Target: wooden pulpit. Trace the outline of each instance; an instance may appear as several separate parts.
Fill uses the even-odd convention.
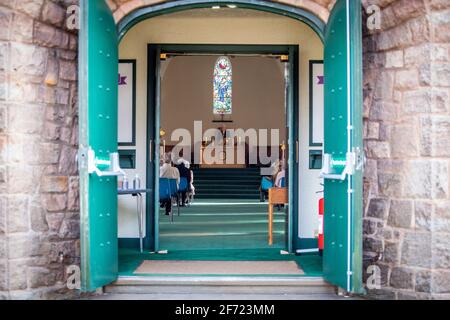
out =
[[[269,203],[268,236],[268,241],[269,245],[273,245],[273,206],[276,205],[283,205],[288,203],[288,189],[286,188],[270,188],[268,192]]]

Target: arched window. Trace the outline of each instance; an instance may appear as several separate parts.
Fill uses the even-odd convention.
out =
[[[217,115],[230,115],[232,112],[232,67],[230,59],[227,57],[223,56],[218,58],[215,64],[214,69],[214,82],[213,105],[213,113]]]

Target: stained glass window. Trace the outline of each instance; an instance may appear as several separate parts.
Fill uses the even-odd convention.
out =
[[[219,57],[215,64],[214,71],[214,82],[213,105],[213,113],[219,115],[230,115],[232,112],[232,67],[230,59],[227,57]]]

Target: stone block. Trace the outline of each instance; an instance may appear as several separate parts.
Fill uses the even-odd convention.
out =
[[[55,143],[42,143],[40,146],[39,150],[39,154],[40,158],[42,164],[56,164],[59,162],[60,152],[60,145],[59,145]]]
[[[450,292],[450,272],[447,268],[447,270],[437,270],[432,272],[432,291],[433,293],[444,294],[449,294]]]
[[[59,162],[59,170],[60,174],[69,175],[76,175],[78,170],[78,165],[77,167],[76,159],[77,149],[71,147],[65,146],[63,146],[61,153],[61,158]]]
[[[393,98],[393,94],[395,77],[395,72],[390,71],[386,71],[384,72],[380,72],[377,78],[374,91],[374,99],[379,100],[390,100]]]
[[[9,261],[9,288],[11,291],[18,290],[23,290],[27,289],[27,265],[26,261],[22,260],[13,260]]]
[[[375,140],[379,139],[380,133],[379,135],[380,128],[380,124],[377,122],[372,122],[370,121],[365,123],[365,132],[364,137],[367,139],[375,139]]]
[[[6,8],[2,7],[0,7],[0,40],[9,40],[10,38],[9,32],[10,28],[11,24],[12,26],[13,13],[12,11]]]
[[[66,14],[66,12],[64,8],[55,3],[50,1],[46,1],[44,7],[43,5],[42,14],[42,21],[54,25],[58,26],[62,26],[65,20]]]
[[[46,192],[53,192],[57,193],[66,192],[68,191],[68,186],[69,178],[66,176],[45,176],[42,178],[41,185],[41,191]]]
[[[33,45],[14,42],[11,45],[11,56],[15,58],[11,60],[11,69],[19,74],[29,75],[36,76],[42,76],[45,74],[47,59],[48,54],[46,49]]]
[[[14,128],[14,133],[36,134],[40,133],[42,129],[43,113],[43,107],[40,105],[29,104],[27,105],[21,105],[15,104],[10,106],[8,114],[8,125],[10,128]]]
[[[450,202],[446,201],[444,202],[437,202],[435,206],[435,213],[433,216],[433,231],[436,232],[448,233],[450,229]]]
[[[389,212],[388,225],[393,227],[404,228],[411,228],[413,220],[413,202],[408,200],[392,200],[390,206]]]
[[[366,141],[365,149],[366,155],[370,158],[378,159],[383,158],[389,158],[391,154],[391,151],[390,146],[388,142],[380,141]]]
[[[1,197],[0,195],[0,237],[3,236],[6,232],[6,222],[7,206],[6,197],[2,195]]]
[[[77,177],[70,177],[69,182],[68,203],[68,210],[72,211],[76,211],[79,210],[80,206],[79,201],[80,201],[79,196],[79,178]]]
[[[367,219],[364,219],[363,222],[363,234],[366,236],[372,236],[376,233],[377,229],[377,224],[375,221]]]
[[[47,194],[43,197],[44,199],[44,207],[47,211],[52,212],[64,211],[67,207],[67,195],[65,194]]]
[[[405,90],[412,89],[419,87],[419,77],[418,73],[416,69],[409,69],[407,70],[402,70],[396,71],[395,78],[395,88],[397,89],[401,89]]]
[[[0,260],[0,292],[2,291],[6,291],[8,290],[7,285],[7,273],[6,260]],[[1,298],[0,296],[0,300],[2,300]]]
[[[31,288],[48,287],[54,285],[56,282],[56,275],[54,271],[46,268],[38,267],[32,267],[28,268],[28,277],[30,285]]]
[[[385,199],[376,198],[372,199],[371,199],[369,203],[369,207],[367,212],[367,216],[370,217],[377,218],[383,220],[387,218],[389,206],[389,200]]]
[[[8,235],[8,250],[10,259],[19,259],[28,258],[33,255],[39,252],[39,238],[37,235],[23,234],[16,233],[18,234],[12,234]]]
[[[386,62],[385,67],[388,68],[402,68],[404,65],[404,54],[402,50],[397,50],[393,51],[390,51],[386,52]]]
[[[415,201],[415,205],[414,206],[415,210],[414,214],[415,218],[415,227],[417,230],[426,231],[431,231],[432,229],[432,218],[434,210],[434,206],[432,202],[420,201]]]
[[[433,237],[432,242],[432,267],[436,269],[445,269],[450,270],[450,233],[440,233]]]
[[[7,166],[7,172],[8,190],[10,194],[21,194],[25,193],[32,194],[37,190],[38,186],[37,172],[33,166],[21,165],[17,165],[13,166]]]
[[[450,116],[435,116],[425,116],[421,118],[421,149],[423,154],[438,157],[450,157]]]
[[[405,183],[404,194],[409,197],[427,199],[439,199],[448,198],[449,189],[448,178],[448,162],[444,161],[416,160],[411,160],[405,166]]]
[[[400,246],[398,242],[389,241],[385,241],[384,248],[383,256],[383,260],[385,263],[389,263],[398,264],[399,260],[400,255],[399,257],[400,249],[399,251]]]
[[[63,32],[56,28],[46,24],[35,22],[34,29],[34,43],[41,46],[46,47],[52,47],[65,48],[64,41],[68,41],[68,39],[64,40],[64,36]]]
[[[46,221],[49,228],[49,231],[53,233],[59,233],[60,228],[65,215],[64,213],[56,213],[50,212],[46,214]]]
[[[75,62],[62,60],[60,62],[60,78],[64,80],[72,81],[76,81],[77,77],[77,67]]]
[[[390,276],[390,282],[389,282],[392,287],[400,289],[414,289],[414,273],[412,269],[401,267],[396,267],[392,269]]]
[[[400,124],[396,125],[393,125],[390,131],[390,137],[389,141],[390,145],[390,154],[392,157],[399,158],[411,157],[418,156],[419,152],[419,136],[417,132],[417,126],[406,124]]]
[[[15,41],[19,41],[29,43],[31,43],[33,39],[33,24],[34,22],[32,18],[27,15],[16,12],[13,19],[13,26],[11,30],[12,34],[11,36]]]
[[[380,195],[388,197],[398,197],[402,196],[403,184],[403,177],[401,174],[387,173],[380,173],[379,171],[378,178],[378,187]]]
[[[364,238],[363,236],[363,247],[365,252],[379,253],[383,252],[383,242],[379,239],[374,238],[365,236]]]
[[[402,111],[406,114],[410,114],[425,113],[430,111],[431,109],[432,98],[429,90],[421,90],[408,91],[403,94],[404,101],[403,102]]]
[[[79,220],[68,219],[64,219],[61,225],[59,233],[59,237],[63,239],[78,239],[80,236],[80,225]]]
[[[416,272],[415,285],[415,290],[418,292],[430,293],[431,291],[432,281],[431,272],[429,271],[420,270]]]
[[[58,141],[60,138],[61,130],[61,126],[58,124],[51,122],[47,121],[44,125],[43,134],[42,134],[44,139],[52,141]]]
[[[432,63],[431,66],[431,85],[441,87],[450,87],[450,62],[448,63]]]
[[[9,59],[10,55],[10,49],[9,44],[4,42],[0,42],[0,73],[6,71],[8,68]]]
[[[46,218],[46,213],[44,209],[39,205],[32,205],[30,209],[30,213],[31,229],[36,232],[44,232],[48,230],[49,229]]]
[[[10,233],[25,232],[29,230],[29,201],[28,196],[19,195],[17,196],[12,196],[8,197],[8,211],[7,215],[8,231]]]
[[[408,232],[405,233],[401,249],[401,264],[409,267],[413,267],[430,268],[431,266],[432,257],[431,250],[432,246],[431,239],[431,233],[425,232]]]
[[[431,13],[430,18],[431,24],[434,30],[434,33],[436,38],[436,42],[449,43],[450,41],[449,28],[450,30],[450,10],[440,10]]]
[[[29,15],[34,18],[39,18],[41,8],[44,1],[45,0],[20,0],[22,1],[17,1],[16,5],[16,9]]]
[[[377,120],[382,121],[386,121],[384,120],[391,121],[396,120],[398,116],[398,112],[399,106],[398,104],[393,102],[388,102],[383,100],[381,101],[374,101],[370,109],[370,113],[369,118],[373,121]]]

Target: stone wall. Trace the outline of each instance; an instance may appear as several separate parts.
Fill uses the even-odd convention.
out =
[[[75,162],[78,140],[77,118],[77,35],[65,29],[66,6],[77,1],[21,0],[0,0],[0,237],[0,298],[51,298],[63,293],[65,298],[71,295],[65,289],[65,265],[79,264],[79,212],[77,167]]]
[[[374,0],[365,2],[382,6],[382,31],[366,32],[364,40],[364,118],[365,150],[368,159],[364,183],[365,189],[364,247],[366,258],[381,256],[377,264],[381,269],[383,289],[369,291],[372,297],[393,299],[420,298],[450,298],[450,194],[449,190],[450,124],[450,2],[446,0]],[[366,265],[372,263],[367,259]]]
[[[364,184],[365,197],[364,236],[365,265],[377,264],[382,272],[382,290],[369,290],[369,296],[377,298],[450,298],[450,196],[449,185],[450,141],[450,2],[446,0],[363,0],[364,5],[376,4],[382,7],[382,30],[364,33],[364,131],[367,162]],[[75,157],[78,143],[77,116],[77,35],[67,30],[64,25],[66,6],[79,0],[0,0],[0,298],[68,298],[78,293],[65,288],[65,266],[79,263],[79,218],[78,181]],[[313,12],[325,21],[335,0],[285,0],[280,2],[300,6]],[[136,8],[159,2],[155,0],[107,0],[117,21]]]

